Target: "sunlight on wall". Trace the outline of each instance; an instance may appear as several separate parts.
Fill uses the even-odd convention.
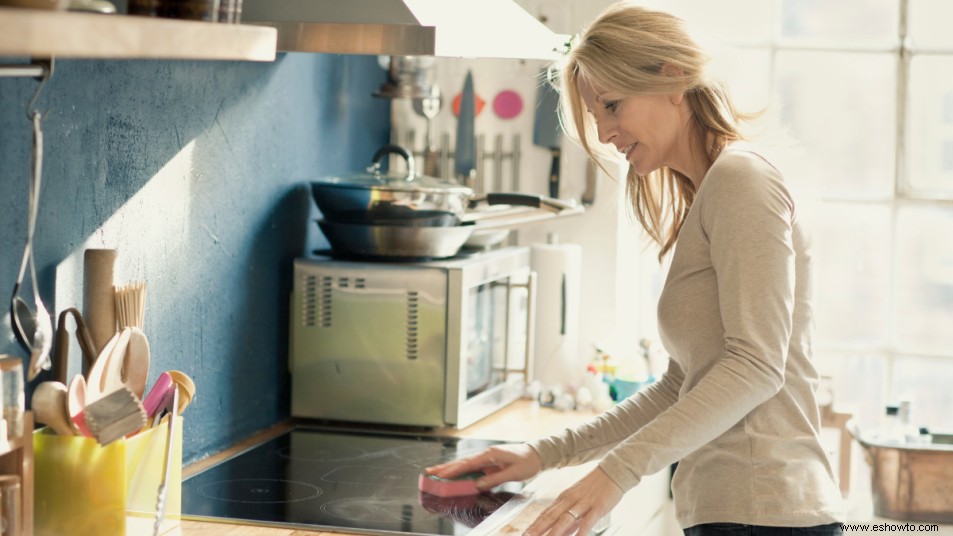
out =
[[[170,262],[188,244],[189,230],[187,222],[191,209],[191,186],[193,162],[196,139],[186,145],[168,162],[131,198],[77,248],[57,265],[55,287],[56,304],[53,310],[59,311],[69,307],[83,308],[83,277],[84,253],[86,249],[99,248],[116,249],[119,253],[115,269],[115,281],[118,286],[133,281],[148,281],[163,273]],[[80,360],[74,359],[70,365],[69,376],[79,372]],[[80,355],[76,340],[71,340],[71,355]]]

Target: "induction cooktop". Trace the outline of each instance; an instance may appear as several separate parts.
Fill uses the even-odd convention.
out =
[[[480,495],[446,499],[420,492],[417,487],[418,476],[425,467],[477,452],[500,442],[489,440],[344,430],[330,430],[318,427],[298,426],[288,432],[182,481],[182,516],[189,519],[340,531],[362,534],[435,535],[463,535],[499,509],[521,489],[521,483],[510,483]]]

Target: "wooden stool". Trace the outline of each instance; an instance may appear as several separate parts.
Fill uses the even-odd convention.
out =
[[[850,412],[837,411],[833,408],[833,404],[820,407],[821,415],[821,423],[823,427],[836,428],[840,429],[839,464],[838,476],[841,493],[844,497],[848,496],[850,485],[850,465],[852,445],[852,437],[847,429],[846,424],[854,415]]]

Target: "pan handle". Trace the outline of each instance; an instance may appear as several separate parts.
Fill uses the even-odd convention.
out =
[[[385,155],[392,154],[396,154],[400,156],[406,161],[407,173],[406,181],[412,181],[416,177],[415,162],[413,155],[405,148],[401,146],[393,144],[388,144],[381,147],[374,155],[372,159],[372,165],[367,171],[378,175],[382,166],[381,161]]]
[[[470,208],[484,202],[489,205],[511,205],[532,207],[556,213],[575,208],[575,204],[574,200],[569,202],[554,198],[535,194],[531,194],[511,192],[492,192],[470,198]]]

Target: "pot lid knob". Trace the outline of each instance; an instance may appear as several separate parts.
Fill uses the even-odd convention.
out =
[[[372,160],[373,164],[366,170],[378,177],[381,175],[382,160],[385,155],[392,154],[396,154],[402,157],[406,161],[407,172],[406,181],[412,181],[416,176],[414,156],[408,150],[401,146],[392,144],[388,144],[380,148],[375,154]]]

